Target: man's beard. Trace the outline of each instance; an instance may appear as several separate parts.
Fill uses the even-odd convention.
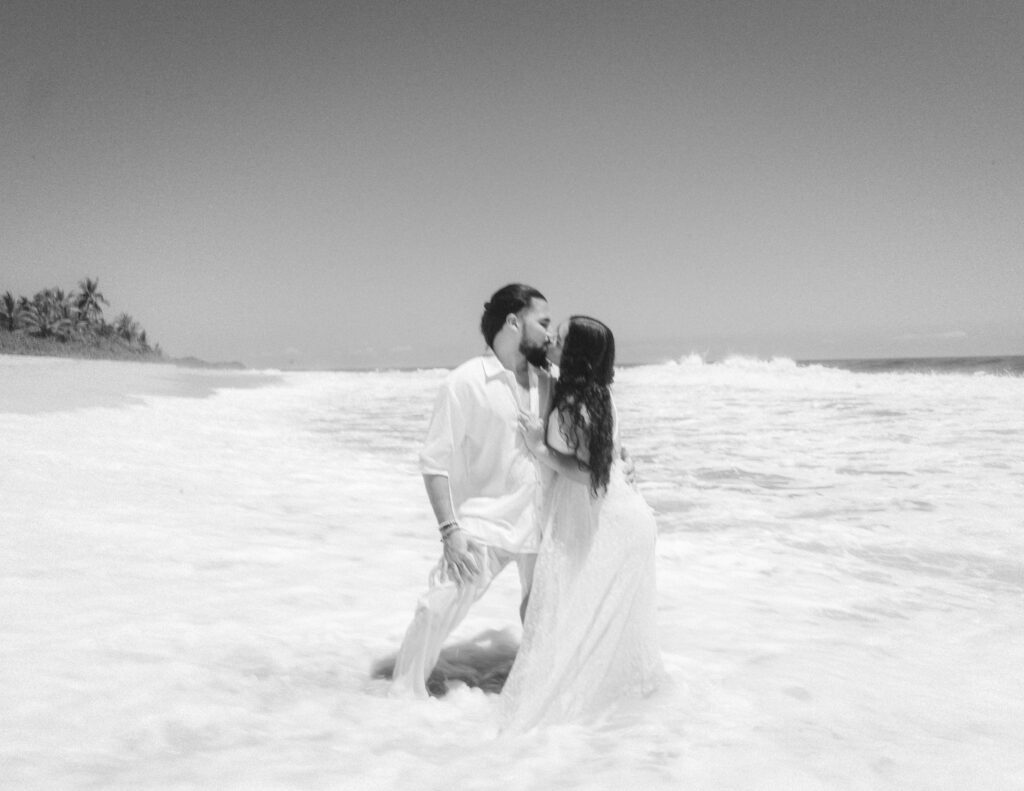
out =
[[[522,341],[520,345],[520,351],[529,363],[534,366],[543,370],[548,370],[550,365],[547,355],[546,346],[527,346],[526,342]]]

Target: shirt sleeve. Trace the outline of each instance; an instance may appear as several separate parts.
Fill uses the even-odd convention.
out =
[[[440,389],[436,398],[425,441],[419,456],[420,472],[425,475],[430,474],[450,475],[454,453],[461,443],[465,433],[465,426],[462,413],[451,382],[446,381]]]

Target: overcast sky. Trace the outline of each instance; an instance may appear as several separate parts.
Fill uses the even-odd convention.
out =
[[[452,364],[479,351],[478,316],[490,292],[510,281],[526,281],[546,293],[556,316],[588,311],[615,329],[624,362],[666,359],[696,351],[810,358],[1024,353],[1024,2],[983,0],[891,2],[809,0],[633,2],[65,2],[6,0],[0,7],[0,290],[24,294],[93,276],[112,304],[107,315],[127,310],[168,353],[266,366],[321,367]]]

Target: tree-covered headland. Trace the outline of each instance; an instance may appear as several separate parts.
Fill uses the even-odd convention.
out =
[[[18,354],[109,359],[165,360],[159,344],[151,346],[145,331],[130,314],[122,312],[109,323],[104,315],[103,306],[109,306],[107,299],[99,290],[99,280],[87,277],[79,282],[77,290],[66,293],[62,288],[45,288],[31,297],[15,296],[8,290],[0,296],[0,354]]]

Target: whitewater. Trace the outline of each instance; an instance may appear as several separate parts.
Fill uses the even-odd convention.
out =
[[[459,685],[442,699],[391,700],[370,667],[396,650],[440,547],[415,460],[442,371],[206,373],[159,365],[0,357],[0,787],[12,789],[623,789],[1023,789],[1024,763],[1024,377],[949,373],[861,373],[777,360],[681,361],[619,369],[615,389],[624,442],[636,460],[640,489],[658,516],[659,632],[671,686],[628,717],[589,726],[560,726],[512,738],[497,735],[498,696]],[[458,642],[490,635],[518,639],[518,579],[506,571],[452,639]]]

